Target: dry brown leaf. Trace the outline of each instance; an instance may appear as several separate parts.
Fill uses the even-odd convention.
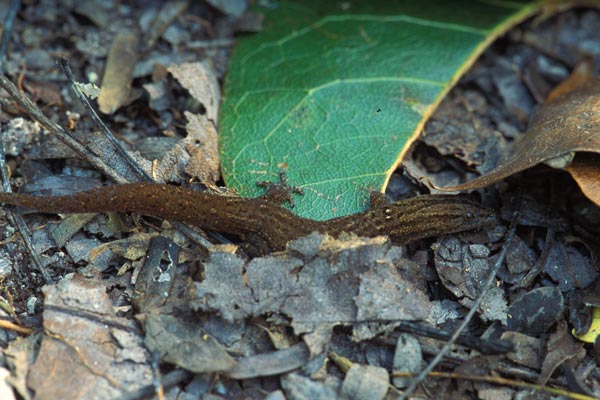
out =
[[[581,153],[576,155],[573,161],[566,169],[571,175],[580,187],[585,196],[598,205],[600,205],[600,155],[593,153]]]
[[[185,111],[185,115],[188,121],[186,125],[187,135],[183,140],[177,140],[176,144],[161,154],[157,154],[158,159],[154,166],[153,175],[157,181],[181,182],[187,176],[206,185],[214,185],[219,179],[220,175],[218,145],[218,138],[215,126],[206,116]],[[156,144],[153,149],[161,149]]]
[[[584,60],[576,66],[569,77],[554,88],[547,96],[546,101],[548,102],[556,100],[561,96],[566,94],[582,86],[593,79],[593,64],[591,60]]]
[[[220,89],[216,75],[208,61],[186,63],[175,65],[170,65],[167,69],[184,88],[187,89],[192,96],[205,107],[207,117],[216,124],[218,115],[220,100]]]
[[[100,111],[106,114],[111,114],[120,107],[128,102],[130,93],[133,71],[137,61],[139,37],[138,33],[134,31],[121,33],[116,36],[112,44],[108,57],[100,94],[98,101]]]
[[[106,287],[98,283],[97,276],[89,279],[79,275],[69,275],[56,284],[46,286],[42,289],[45,295],[43,319],[44,335],[35,363],[30,367],[27,384],[36,394],[35,399],[106,399],[119,397],[127,391],[135,390],[151,383],[152,376],[147,353],[133,321],[115,315],[115,309],[108,296]]]
[[[550,335],[547,345],[547,353],[543,360],[541,370],[537,380],[537,384],[545,385],[557,368],[567,360],[574,358],[581,360],[585,354],[583,347],[584,343],[576,340],[569,332],[566,321],[562,320],[557,323],[555,332]]]
[[[154,312],[144,315],[144,328],[146,333],[145,344],[150,351],[158,353],[163,361],[197,373],[211,373],[229,371],[238,364],[226,351],[223,346],[211,335],[205,332],[196,322],[177,317],[173,315]]]
[[[107,251],[111,251],[114,253],[122,256],[129,260],[136,260],[144,256],[148,248],[149,241],[159,235],[156,233],[137,233],[127,238],[118,240],[117,240],[100,245],[93,249],[90,255],[90,260],[92,261],[102,254]]]
[[[149,26],[145,29],[144,34],[143,52],[147,53],[149,51],[153,48],[155,44],[173,22],[187,10],[188,5],[188,1],[170,1],[163,3],[159,11],[156,13]]]
[[[23,85],[28,92],[32,94],[33,97],[42,101],[47,105],[62,105],[62,98],[60,92],[60,88],[55,83],[49,82],[24,81]]]
[[[185,115],[188,120],[186,128],[188,134],[183,141],[186,151],[191,156],[185,169],[186,173],[204,183],[213,184],[218,180],[220,176],[218,144],[218,138],[216,129],[213,123],[205,115],[195,114],[186,111]]]
[[[186,153],[189,154],[189,160],[185,169],[186,173],[206,184],[212,184],[219,179],[219,163],[218,141],[216,127],[218,117],[220,98],[220,89],[216,75],[210,64],[206,61],[191,63],[185,63],[177,65],[171,65],[167,69],[183,87],[187,89],[192,97],[202,104],[207,111],[204,115],[187,112],[185,114],[189,122],[186,126],[188,135],[183,141]]]
[[[600,79],[597,78],[562,96],[543,105],[535,115],[525,136],[517,146],[513,155],[489,173],[468,182],[459,185],[438,189],[446,191],[463,191],[487,186],[509,176],[543,162],[550,161],[577,152],[585,152],[600,153]]]

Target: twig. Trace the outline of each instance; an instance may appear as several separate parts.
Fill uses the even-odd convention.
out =
[[[10,330],[26,335],[32,334],[35,331],[31,328],[22,326],[6,320],[0,319],[0,328]]]
[[[531,269],[518,285],[515,285],[512,289],[513,292],[519,289],[523,289],[528,287],[539,274],[542,270],[546,262],[551,249],[554,242],[554,236],[555,232],[553,228],[548,228],[546,232],[546,238],[545,236],[544,246],[540,255],[534,266]]]
[[[505,340],[486,340],[470,336],[463,335],[458,337],[456,343],[475,350],[483,354],[489,355],[496,354],[504,354],[513,350],[514,345],[510,342]],[[405,332],[440,340],[449,340],[452,336],[449,332],[420,324],[407,321],[400,321],[396,329]]]
[[[11,225],[16,226],[21,236],[29,254],[30,254],[37,269],[41,274],[46,284],[52,283],[53,281],[47,269],[44,265],[33,245],[31,238],[31,233],[21,214],[13,210],[8,213],[8,218]],[[14,270],[17,271],[18,267]]]
[[[232,38],[215,38],[217,39],[205,40],[199,40],[187,43],[186,47],[190,49],[201,49],[221,47],[231,47],[235,44],[235,40]]]
[[[30,239],[31,234],[27,226],[20,213],[14,209],[10,209],[7,215],[10,223],[17,228],[29,253],[32,257],[34,263],[37,269],[41,273],[43,278],[46,283],[52,283],[50,275],[36,252]],[[12,0],[9,10],[4,21],[4,30],[2,34],[2,39],[0,43],[0,74],[6,70],[6,54],[15,18],[20,6],[20,0]],[[0,138],[0,174],[2,181],[2,187],[5,192],[12,192],[10,187],[8,170],[6,163],[4,146]],[[23,280],[25,276],[19,268],[15,266],[15,271],[19,280]]]
[[[63,57],[60,60],[61,66],[67,78],[71,84],[71,87],[76,96],[82,104],[91,118],[96,124],[111,143],[119,154],[123,157],[141,179],[150,182],[154,182],[154,179],[135,162],[119,143],[112,132],[103,122],[97,114],[87,98],[81,91],[76,84],[71,70],[67,58]],[[187,225],[177,221],[169,221],[174,227],[183,233],[189,238],[201,246],[207,248],[213,245]]]
[[[4,75],[0,73],[0,87],[6,90],[17,103],[28,112],[30,116],[55,135],[64,143],[71,148],[82,157],[87,160],[100,170],[119,182],[125,183],[126,181],[110,167],[92,153],[84,146],[70,136],[58,125],[48,119],[34,103],[21,93],[15,85]],[[51,277],[34,248],[30,238],[31,234],[26,224],[20,215],[12,212],[8,213],[12,224],[17,227],[30,254],[34,263],[41,274],[46,283],[52,283]],[[3,145],[0,149],[0,173],[2,180],[2,184],[5,192],[11,192],[5,161]]]
[[[52,279],[48,271],[44,265],[33,245],[31,238],[31,233],[21,214],[14,209],[12,209],[7,211],[7,217],[11,225],[16,226],[23,240],[24,244],[32,258],[37,270],[40,272],[46,284],[52,283]],[[2,174],[2,185],[5,192],[11,192],[10,185],[5,173],[6,169],[4,147],[0,142],[0,159]],[[18,266],[15,266],[15,271],[20,281],[23,280],[25,276]]]
[[[71,89],[86,110],[88,115],[94,121],[101,131],[117,152],[133,169],[140,179],[147,181],[153,182],[153,180],[131,157],[119,143],[113,134],[100,118],[85,95],[81,91],[77,85],[67,59],[66,57],[60,57],[60,64],[63,71],[70,83]]]
[[[83,159],[89,162],[98,170],[108,176],[117,183],[127,183],[127,180],[117,172],[68,133],[63,128],[46,117],[43,113],[31,100],[21,93],[18,89],[4,74],[0,74],[0,87],[7,91],[12,98],[17,102],[19,106],[26,110],[28,114],[70,148]]]
[[[403,393],[399,400],[405,400],[415,391],[418,386],[428,375],[449,351],[452,346],[471,320],[479,308],[490,287],[492,286],[496,275],[503,263],[509,248],[516,232],[516,227],[519,213],[518,211],[513,214],[511,225],[505,244],[489,275],[487,280],[482,288],[478,297],[460,325],[455,331],[450,339],[424,370],[420,372],[418,376],[412,381],[410,386]]]
[[[504,375],[512,376],[513,378],[524,379],[534,381],[539,377],[539,372],[526,367],[517,365],[507,361],[499,360],[495,367],[494,371]],[[449,364],[453,365],[462,364],[469,360],[469,356],[464,353],[454,352],[450,352],[444,356],[444,361]],[[439,348],[434,346],[428,345],[422,343],[421,348],[423,353],[429,355],[434,356],[438,354]]]
[[[580,400],[593,400],[596,398],[586,395],[567,391],[562,389],[554,388],[526,382],[518,381],[497,376],[465,375],[452,372],[432,372],[428,372],[428,376],[437,378],[460,379],[465,380],[491,383],[501,385],[537,390],[561,397],[563,396],[571,399]],[[399,372],[392,373],[392,377],[408,377],[413,376],[409,373]]]
[[[16,209],[12,208],[7,211],[7,216],[11,225],[16,226],[28,251],[32,258],[37,270],[40,272],[46,284],[52,283],[51,277],[34,248],[33,244],[31,241],[31,233],[21,214]],[[9,175],[5,157],[5,152],[2,140],[0,139],[0,178],[2,182],[2,187],[4,192],[11,192],[11,189]],[[15,266],[15,272],[20,281],[29,278],[20,270],[18,266]]]
[[[19,105],[21,107],[27,111],[29,115],[46,129],[57,136],[57,138],[63,142],[82,158],[90,163],[98,170],[111,178],[116,183],[128,183],[127,179],[119,174],[102,160],[69,134],[61,127],[47,118],[42,112],[30,99],[23,95],[13,83],[4,75],[0,73],[0,87],[6,90]],[[175,225],[187,235],[190,239],[204,247],[209,247],[212,245],[199,235],[193,233],[190,227],[177,222]],[[181,226],[186,226],[182,230]]]

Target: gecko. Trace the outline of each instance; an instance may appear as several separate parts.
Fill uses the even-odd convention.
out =
[[[48,213],[132,212],[180,221],[204,229],[236,236],[256,247],[260,254],[284,250],[288,242],[316,231],[336,237],[343,232],[352,233],[358,236],[371,237],[386,235],[399,244],[406,244],[420,239],[492,226],[497,223],[496,213],[461,195],[422,195],[390,203],[383,199],[384,194],[371,195],[371,208],[359,213],[321,221],[300,217],[283,206],[280,194],[248,198],[220,195],[167,184],[145,183],[129,183],[103,187],[62,196],[40,196],[16,193],[0,193],[0,202]]]

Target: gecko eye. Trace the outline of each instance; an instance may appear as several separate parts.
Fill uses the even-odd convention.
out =
[[[466,212],[464,215],[464,219],[469,222],[475,220],[475,216],[474,213],[470,212]]]

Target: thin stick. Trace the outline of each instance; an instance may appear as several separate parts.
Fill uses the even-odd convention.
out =
[[[16,101],[21,108],[25,109],[30,116],[64,143],[83,159],[91,163],[95,168],[113,179],[116,183],[127,183],[127,180],[108,165],[96,155],[89,150],[70,135],[60,126],[49,119],[43,113],[31,100],[21,93],[17,87],[3,74],[0,74],[0,87],[7,91],[12,98]]]
[[[20,213],[14,209],[7,211],[7,216],[11,225],[16,226],[28,251],[32,256],[33,261],[37,269],[41,273],[43,278],[46,283],[52,283],[50,275],[41,260],[39,256],[35,251],[30,238],[31,234],[27,226]],[[4,30],[2,34],[2,39],[0,43],[0,74],[6,70],[6,54],[11,35],[12,30],[17,13],[20,7],[20,0],[12,0],[9,10],[4,21]],[[11,192],[8,169],[6,163],[4,146],[0,139],[0,174],[2,181],[2,186],[5,192]],[[15,272],[20,281],[29,278],[15,265]]]
[[[512,351],[514,347],[512,343],[506,340],[486,340],[475,337],[462,335],[458,337],[456,343],[475,350],[483,354],[489,355],[494,354],[504,354]],[[417,323],[406,321],[399,321],[396,330],[445,341],[450,340],[452,336],[449,332],[437,329]]]
[[[548,258],[551,249],[554,242],[554,236],[555,232],[553,228],[548,228],[546,232],[546,238],[545,236],[544,246],[540,255],[538,259],[533,267],[521,281],[518,285],[515,285],[512,289],[513,292],[520,289],[524,289],[531,285],[531,284],[543,269],[544,266]]]
[[[126,160],[140,178],[145,181],[154,182],[154,179],[136,163],[118,142],[114,135],[103,122],[93,108],[88,99],[81,91],[75,82],[72,72],[68,63],[68,59],[62,57],[60,61],[64,73],[71,84],[71,88],[86,110],[88,114],[122,157]],[[187,225],[176,221],[168,221],[193,241],[206,248],[210,247],[213,245]]]
[[[504,246],[489,275],[487,280],[478,297],[460,325],[453,334],[451,338],[423,371],[412,381],[410,386],[403,393],[399,400],[406,400],[415,391],[418,386],[438,364],[449,351],[451,346],[455,343],[457,339],[464,330],[479,308],[484,298],[495,279],[496,275],[503,263],[509,248],[516,232],[516,227],[519,213],[517,210],[513,216],[510,229]]]
[[[48,271],[45,267],[35,249],[31,240],[31,233],[21,214],[15,209],[13,208],[7,211],[7,217],[12,226],[16,226],[23,240],[24,244],[32,258],[33,262],[47,284],[52,283],[52,279]],[[5,192],[11,192],[11,189],[9,175],[5,157],[5,152],[2,140],[0,138],[0,178],[2,182],[2,187]],[[14,270],[19,280],[28,279],[28,275],[24,274],[16,264]]]
[[[583,394],[567,391],[562,389],[545,386],[526,382],[518,381],[497,376],[464,375],[452,372],[429,372],[427,376],[439,378],[457,379],[480,382],[485,382],[500,385],[510,386],[535,390],[548,393],[553,395],[562,396],[576,400],[594,400],[596,398]],[[410,373],[398,372],[393,372],[392,377],[403,377],[412,376]]]
[[[107,126],[103,122],[93,108],[88,99],[81,91],[75,82],[73,74],[66,57],[60,57],[60,64],[64,73],[71,84],[71,88],[73,92],[79,100],[86,110],[88,115],[96,124],[115,149],[132,168],[137,175],[143,180],[150,182],[154,181],[151,176],[146,173],[131,157],[120,144]]]
[[[10,330],[26,335],[32,334],[35,331],[31,328],[22,326],[6,320],[0,319],[0,328]]]

